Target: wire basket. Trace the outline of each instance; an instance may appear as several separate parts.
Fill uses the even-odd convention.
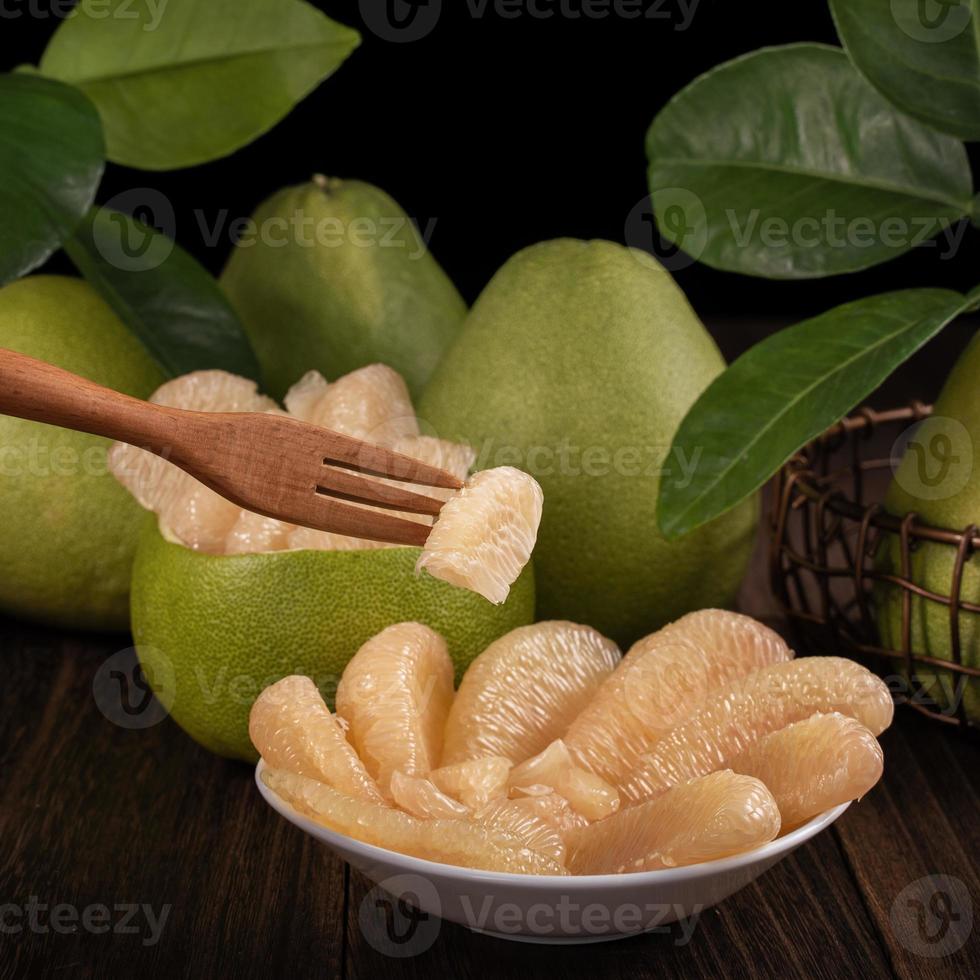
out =
[[[954,530],[926,526],[911,513],[902,519],[886,513],[881,502],[893,473],[891,448],[901,434],[930,415],[930,408],[917,402],[908,407],[879,412],[866,408],[839,423],[794,456],[776,476],[771,513],[770,576],[773,593],[792,627],[795,642],[800,652],[845,655],[861,662],[886,678],[896,700],[937,721],[976,735],[980,729],[975,708],[967,715],[967,704],[980,705],[980,669],[963,663],[963,649],[969,650],[967,629],[980,631],[980,607],[963,597],[964,568],[980,547],[977,526]],[[913,555],[926,543],[948,550],[952,574],[941,592],[929,590],[912,576]],[[948,620],[948,660],[915,649],[924,614],[937,621],[944,640]],[[897,649],[881,640],[875,615],[885,602],[895,615]],[[885,568],[875,559],[886,546],[899,557]],[[928,647],[937,648],[934,630]]]

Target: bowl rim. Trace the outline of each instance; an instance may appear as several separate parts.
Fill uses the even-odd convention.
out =
[[[533,888],[552,889],[559,886],[581,889],[616,886],[625,887],[686,882],[740,869],[753,864],[781,858],[832,824],[846,811],[853,801],[848,801],[822,812],[788,833],[757,848],[728,857],[677,867],[634,872],[585,875],[555,875],[523,874],[475,869],[428,860],[367,843],[333,830],[300,813],[271,790],[260,778],[266,763],[261,758],[255,768],[254,778],[258,789],[264,800],[281,816],[307,833],[334,846],[351,850],[363,858],[401,864],[405,871],[428,876],[440,875],[445,878]]]

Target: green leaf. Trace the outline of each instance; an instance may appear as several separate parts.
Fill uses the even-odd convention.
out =
[[[127,326],[133,331],[164,371],[173,377],[199,369],[218,368],[260,381],[260,369],[243,328],[216,281],[193,258],[170,239],[129,216],[107,208],[92,209],[73,238],[65,243],[65,250],[86,279],[96,288]]]
[[[269,130],[347,58],[361,40],[355,31],[336,23],[302,0],[150,0],[135,5],[129,0],[83,0],[76,13],[56,30],[39,64],[43,74],[78,85],[98,107],[104,123],[109,157],[114,162],[149,170],[163,170],[195,165],[227,155]]]
[[[93,201],[104,169],[104,146],[99,117],[94,107],[81,92],[56,82],[30,75],[0,75],[0,248],[0,284],[24,275],[43,263],[75,229]]]
[[[765,483],[796,451],[846,414],[881,383],[898,366],[963,310],[967,300],[957,292],[935,289],[909,289],[865,298],[836,308],[784,330],[756,345],[732,364],[705,391],[682,422],[673,440],[671,458],[694,460],[694,471],[688,482],[662,478],[658,506],[658,520],[663,533],[673,539],[726,512]]]
[[[762,50],[731,61],[703,75],[674,97],[655,119],[647,135],[651,197],[661,233],[688,253],[713,267],[777,279],[819,277],[857,270],[889,259],[949,228],[971,210],[972,180],[964,145],[899,113],[861,77],[841,49],[805,44]]]
[[[980,140],[980,5],[977,0],[831,0],[830,5],[839,35],[855,65],[885,97],[904,112],[937,129],[967,140]]]

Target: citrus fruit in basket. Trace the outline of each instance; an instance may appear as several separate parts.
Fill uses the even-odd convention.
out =
[[[343,672],[336,694],[337,713],[347,724],[348,737],[371,774],[386,793],[393,773],[397,770],[408,776],[424,776],[437,766],[441,755],[445,722],[454,694],[453,665],[442,637],[427,626],[409,622],[392,625],[367,641],[350,660]]]
[[[573,757],[583,766],[617,785],[662,735],[694,713],[707,698],[709,693],[761,667],[791,659],[793,654],[778,634],[748,616],[715,609],[695,611],[637,642],[569,727],[564,739]]]
[[[883,770],[883,753],[875,736],[857,720],[837,713],[815,715],[774,732],[750,745],[727,763],[733,771],[760,779],[772,793],[779,808],[784,833],[826,810],[845,802],[860,798],[878,782]]]
[[[249,706],[265,686],[288,674],[308,674],[330,698],[346,664],[363,644],[395,622],[418,622],[434,628],[446,642],[449,657],[457,673],[497,637],[534,619],[533,571],[527,567],[510,589],[508,600],[496,607],[480,596],[414,572],[423,549],[385,546],[338,534],[302,529],[240,510],[165,461],[132,447],[117,444],[112,451],[112,470],[143,504],[161,513],[160,520],[145,528],[132,573],[132,627],[150,684],[168,683],[172,717],[197,740],[218,754],[255,759],[247,728]],[[417,430],[405,386],[391,370],[378,365],[361,369],[330,386],[317,374],[305,376],[286,397],[294,412],[366,437],[371,434],[424,458],[445,460],[463,479],[473,457],[466,448],[411,434]],[[247,381],[219,371],[205,371],[173,380],[153,396],[157,402],[204,411],[280,411]],[[329,398],[331,386],[341,392]]]
[[[971,525],[980,526],[980,391],[976,382],[980,374],[980,337],[975,337],[953,369],[930,415],[909,438],[884,504],[889,512],[900,517],[914,511],[919,523],[959,532]],[[911,597],[911,653],[949,660],[952,656],[949,606],[913,593]],[[916,664],[916,682],[946,713],[954,713],[961,698],[968,717],[980,725],[980,678],[968,678]],[[917,541],[911,555],[910,580],[941,598],[952,595],[957,549],[952,545]],[[881,581],[874,588],[877,623],[882,643],[892,650],[903,650],[902,611],[904,588]],[[958,626],[963,664],[980,669],[980,615],[961,609]],[[876,558],[877,571],[902,576],[901,545],[897,533],[883,535]],[[961,599],[980,606],[980,555],[971,555],[964,566]]]
[[[442,438],[468,443],[478,452],[478,468],[515,464],[540,481],[546,502],[535,558],[538,581],[538,617],[587,623],[623,646],[693,609],[732,603],[753,546],[758,503],[754,496],[720,519],[676,541],[667,542],[657,529],[655,507],[661,478],[683,480],[697,460],[666,459],[674,433],[691,405],[725,366],[721,354],[667,271],[648,255],[603,241],[557,240],[529,247],[511,258],[487,285],[418,403],[419,415]]]
[[[109,440],[0,415],[0,601],[0,612],[70,629],[123,630],[127,628],[130,575],[143,517],[141,510],[105,469]],[[40,359],[130,395],[146,398],[164,379],[161,371],[105,302],[83,280],[45,275],[21,279],[0,289],[0,346]]]
[[[589,627],[562,621],[545,621],[516,629],[497,640],[475,659],[464,676],[446,724],[443,764],[448,764],[487,755],[503,755],[515,763],[527,759],[564,734],[571,722],[590,702],[603,681],[622,659],[617,645]]]
[[[677,787],[657,799],[626,809],[605,820],[570,834],[568,866],[573,874],[599,874],[644,871],[690,864],[721,858],[752,849],[774,839],[780,831],[780,818],[776,802],[762,781],[727,771],[719,771]]]
[[[411,390],[417,394],[458,330],[467,310],[462,297],[427,249],[411,219],[393,199],[379,189],[361,181],[316,177],[311,182],[282,190],[261,204],[254,216],[257,229],[275,229],[272,241],[267,235],[240,243],[233,251],[220,282],[245,326],[275,397],[281,397],[288,387],[312,366],[331,379],[373,362],[388,363],[405,377]]]
[[[856,662],[836,657],[812,657],[766,666],[712,695],[688,721],[678,726],[662,737],[618,786],[626,804],[653,798],[674,786],[730,765],[730,761],[760,738],[817,713],[837,712],[856,719],[876,736],[890,725],[894,710],[892,698],[884,682]]]

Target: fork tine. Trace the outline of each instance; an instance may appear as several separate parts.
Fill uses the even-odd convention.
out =
[[[349,470],[325,467],[317,482],[317,492],[337,499],[372,505],[382,506],[389,509],[433,516],[438,516],[444,501],[354,474]]]
[[[461,481],[446,471],[400,453],[376,445],[370,444],[331,430],[323,430],[324,464],[352,470],[369,475],[378,476],[421,485],[458,491],[463,485]]]
[[[432,529],[430,525],[419,523],[385,514],[375,510],[355,506],[321,494],[310,494],[304,509],[307,513],[293,517],[294,522],[316,529],[387,543],[409,545],[420,547],[424,545]]]

